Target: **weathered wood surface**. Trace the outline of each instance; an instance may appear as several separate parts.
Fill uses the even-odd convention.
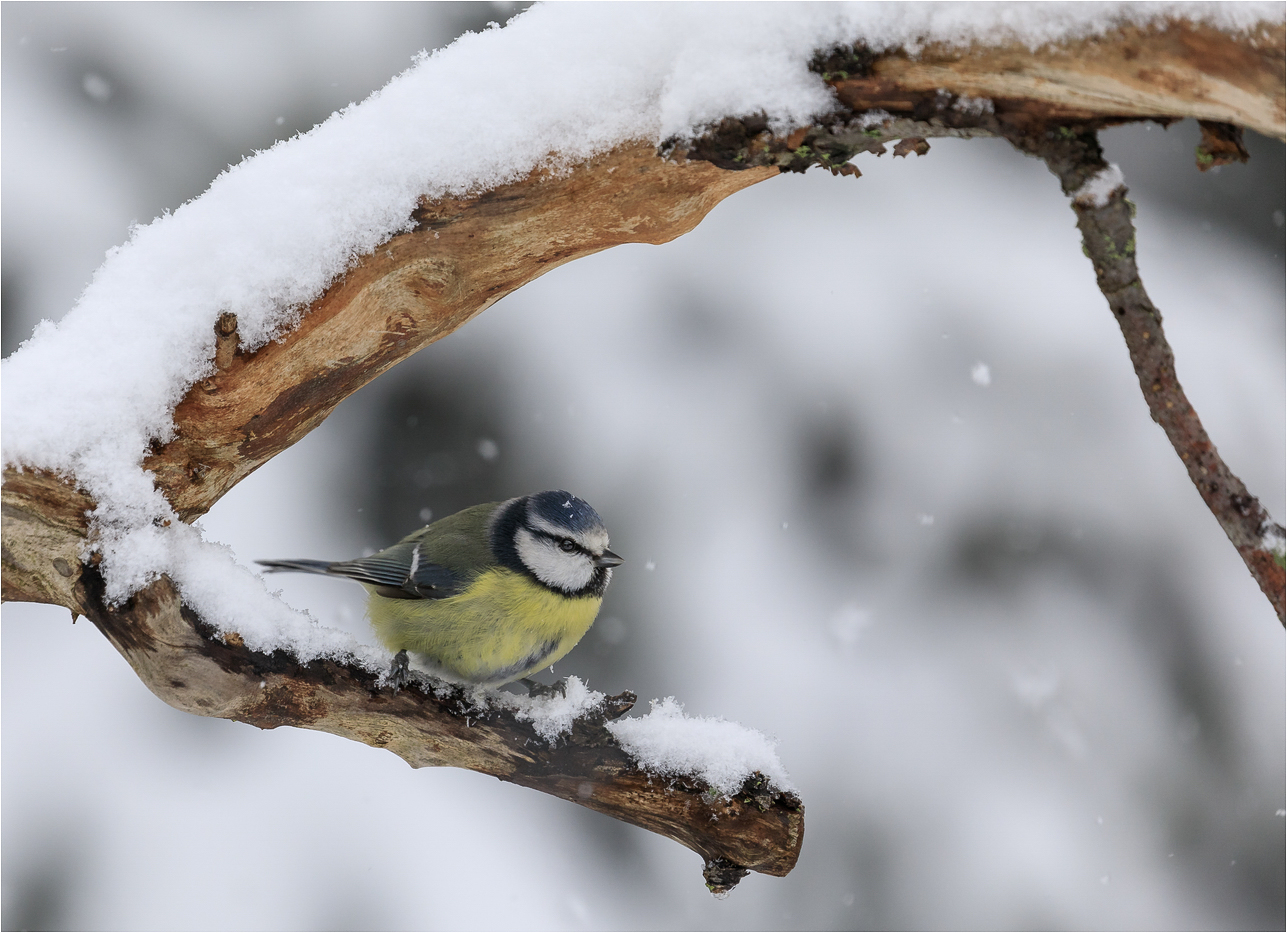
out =
[[[1024,48],[975,46],[963,51],[930,46],[914,59],[897,53],[874,61],[870,75],[834,81],[840,99],[853,109],[880,107],[891,111],[912,110],[916,102],[942,89],[958,96],[993,100],[997,112],[1017,124],[1083,123],[1102,119],[1189,118],[1234,124],[1279,139],[1284,139],[1284,26],[1266,26],[1248,37],[1232,37],[1209,27],[1175,21],[1164,28],[1122,28],[1099,38],[1049,46],[1033,53]]]

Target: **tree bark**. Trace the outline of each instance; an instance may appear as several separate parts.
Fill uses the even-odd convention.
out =
[[[838,174],[859,174],[846,160],[902,138],[901,154],[925,151],[928,137],[987,135],[1031,138],[1056,126],[1075,126],[1078,136],[1123,120],[1196,118],[1284,137],[1284,31],[1281,23],[1238,38],[1189,22],[1153,29],[1124,28],[1097,39],[1047,46],[1035,52],[1019,47],[938,48],[876,55],[861,47],[820,51],[813,66],[835,90],[838,110],[816,124],[774,137],[756,115],[724,122],[696,141],[675,141],[660,152],[645,142],[625,145],[562,174],[543,172],[474,197],[421,203],[413,231],[395,237],[361,260],[309,307],[295,330],[249,354],[241,350],[232,314],[216,322],[216,375],[193,386],[175,410],[175,440],[155,447],[144,462],[183,521],[195,520],[246,475],[315,428],[344,397],[550,268],[624,242],[662,243],[689,231],[724,197],[780,173],[821,165]],[[253,653],[233,637],[220,642],[163,578],[121,607],[106,606],[92,552],[91,501],[75,487],[75,477],[6,469],[3,490],[3,598],[57,604],[92,619],[155,694],[178,709],[274,727],[284,724],[325,731],[392,751],[415,766],[463,766],[550,793],[671,837],[702,855],[712,890],[728,890],[747,869],[785,875],[797,859],[804,830],[800,801],[752,782],[730,801],[715,800],[698,787],[653,779],[633,764],[598,720],[580,721],[567,743],[551,749],[504,710],[471,706],[463,694],[380,691],[371,673],[331,662],[298,663],[283,653]],[[629,707],[625,694],[604,717]]]

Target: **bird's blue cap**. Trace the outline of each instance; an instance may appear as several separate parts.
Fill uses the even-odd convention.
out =
[[[604,528],[604,523],[596,511],[585,501],[563,490],[553,490],[530,495],[528,505],[530,514],[537,516],[553,525],[566,528],[575,532],[587,532],[591,530]]]

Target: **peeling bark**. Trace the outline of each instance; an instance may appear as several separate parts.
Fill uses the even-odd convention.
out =
[[[414,231],[396,236],[361,261],[308,308],[295,330],[250,354],[223,353],[217,374],[193,387],[175,410],[176,438],[144,461],[184,522],[195,520],[247,474],[315,428],[341,400],[393,365],[455,330],[505,295],[563,263],[624,243],[664,243],[690,230],[724,197],[777,173],[769,168],[733,175],[706,164],[665,162],[651,146],[639,144],[620,148],[565,175],[544,172],[468,199],[448,199],[420,205]]]

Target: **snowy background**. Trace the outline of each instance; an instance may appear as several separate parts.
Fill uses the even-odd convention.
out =
[[[1151,421],[1053,176],[996,141],[935,141],[924,159],[860,158],[860,181],[816,173],[771,180],[725,201],[696,231],[665,247],[625,246],[553,271],[349,399],[321,428],[236,488],[202,523],[241,557],[350,557],[470,503],[561,485],[596,505],[625,557],[594,630],[558,668],[605,690],[678,697],[692,714],[725,716],[771,733],[808,807],[803,857],[788,879],[749,876],[728,901],[714,902],[701,886],[699,858],[673,843],[554,799],[460,770],[413,771],[391,755],[330,736],[188,717],[156,701],[96,630],[49,606],[5,605],[3,630],[3,928],[1283,927],[1284,666],[1282,629]],[[426,49],[515,11],[491,4],[101,6],[5,4],[2,18],[3,344],[7,356],[42,318],[59,319],[127,228],[199,194],[222,168],[363,98]],[[1251,164],[1198,175],[1193,124],[1109,131],[1105,142],[1139,205],[1141,268],[1177,352],[1180,376],[1226,459],[1280,521],[1284,515],[1283,146],[1253,137]],[[363,636],[361,589],[338,580],[274,577],[289,603]]]

